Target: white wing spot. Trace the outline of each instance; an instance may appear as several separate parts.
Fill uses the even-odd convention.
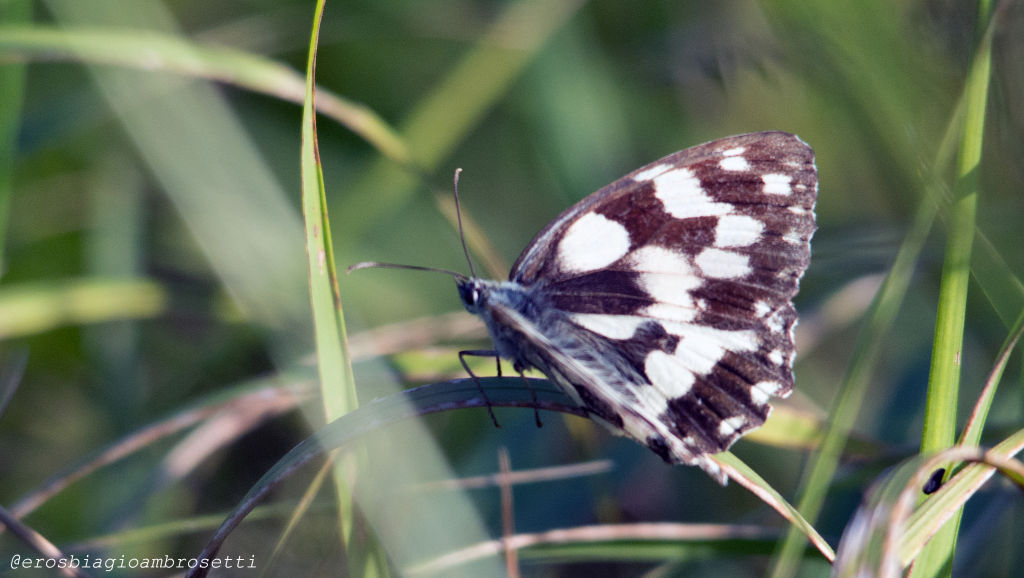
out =
[[[786,361],[782,351],[778,350],[772,350],[767,356],[770,362],[771,362],[775,365],[781,366]]]
[[[693,172],[684,168],[678,168],[662,173],[653,179],[656,188],[655,195],[662,203],[666,211],[674,217],[682,219],[686,218],[708,216],[717,216],[729,214],[732,209],[732,205],[727,203],[716,203],[710,198]]]
[[[582,216],[568,227],[558,245],[558,262],[560,267],[565,270],[584,272],[607,267],[628,253],[630,242],[629,235],[624,226],[597,213],[589,213]]]
[[[637,182],[651,180],[671,169],[673,165],[666,163],[661,163],[640,171],[633,175],[633,180]]]
[[[715,246],[722,248],[731,247],[740,247],[752,245],[760,239],[765,227],[761,221],[753,217],[742,215],[726,215],[720,217],[716,226],[715,239]]]
[[[746,147],[739,146],[741,147],[736,147],[722,151],[721,154],[726,157],[742,155],[746,151]]]
[[[752,330],[739,330],[733,331],[717,329],[697,324],[668,322],[662,322],[667,332],[680,338],[675,351],[671,355],[659,350],[651,352],[645,360],[645,370],[651,382],[662,388],[671,386],[673,381],[685,379],[687,392],[692,384],[692,376],[703,376],[709,374],[715,366],[724,356],[727,351],[737,352],[754,351],[758,348],[758,340],[756,332]],[[658,379],[646,369],[654,365]]]
[[[698,310],[690,306],[680,305],[674,305],[662,303],[655,303],[644,308],[642,314],[648,317],[660,320],[686,323],[693,321],[696,317]]]
[[[663,397],[673,399],[684,396],[689,393],[696,379],[693,371],[682,363],[676,355],[659,350],[655,350],[648,354],[645,361],[644,371],[651,383],[653,388],[662,393]]]
[[[769,401],[771,397],[777,395],[782,388],[780,383],[772,381],[764,381],[756,384],[750,389],[751,401],[757,405],[765,405]]]
[[[710,277],[720,279],[739,279],[750,273],[751,269],[748,256],[733,252],[712,248],[707,248],[695,257],[695,262],[704,274]]]
[[[701,280],[695,273],[685,255],[660,246],[649,245],[634,252],[629,258],[631,269],[640,274],[639,283],[646,293],[656,301],[670,305],[674,305],[690,309],[694,307],[691,291],[701,285]]]
[[[730,436],[737,432],[741,427],[747,423],[747,419],[742,416],[734,416],[721,421],[719,425],[719,434],[724,437]]]
[[[651,298],[660,303],[692,309],[696,308],[691,291],[701,286],[702,282],[696,275],[663,273],[647,273],[640,276],[639,283],[644,290]]]
[[[767,302],[763,301],[757,301],[754,305],[754,309],[755,315],[759,318],[763,318],[771,312],[771,306]]]
[[[762,175],[762,180],[764,183],[763,193],[767,194],[788,195],[792,193],[792,189],[790,185],[793,177],[783,174],[774,174],[771,173]]]
[[[612,339],[625,340],[633,337],[638,327],[647,320],[643,318],[635,316],[599,314],[588,314],[579,313],[570,315],[572,322],[590,331]]]
[[[629,260],[629,265],[632,271],[639,273],[677,273],[681,275],[688,275],[692,273],[690,265],[686,259],[685,255],[664,247],[656,245],[647,245],[638,249],[631,254]]]
[[[744,171],[749,169],[750,165],[744,157],[738,156],[727,156],[719,162],[719,166],[722,170],[731,171]]]

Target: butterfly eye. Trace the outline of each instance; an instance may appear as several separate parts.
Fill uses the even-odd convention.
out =
[[[458,284],[459,295],[465,307],[471,312],[475,312],[477,306],[481,298],[481,290],[480,285],[472,280],[462,279]]]
[[[481,290],[475,283],[467,288],[468,289],[464,294],[464,299],[467,306],[475,308],[479,304],[481,296]]]

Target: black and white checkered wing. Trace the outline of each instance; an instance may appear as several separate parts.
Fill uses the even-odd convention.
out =
[[[537,315],[496,304],[488,324],[504,325],[529,353],[529,364],[537,366],[616,431],[646,444],[668,462],[699,465],[724,483],[724,477],[706,456],[726,449],[742,434],[761,425],[770,412],[769,398],[791,393],[796,313],[791,301],[809,261],[817,183],[813,150],[798,138],[783,132],[763,132],[726,138],[675,153],[627,175],[568,209],[535,237],[513,266],[510,279],[538,302]]]

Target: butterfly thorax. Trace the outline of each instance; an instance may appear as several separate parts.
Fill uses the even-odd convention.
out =
[[[635,400],[628,388],[644,379],[621,349],[621,343],[614,343],[581,329],[566,312],[552,305],[547,288],[543,284],[527,285],[512,281],[493,281],[471,278],[457,279],[460,295],[467,310],[481,317],[487,327],[499,356],[511,361],[515,370],[521,372],[533,368],[538,369],[582,406],[588,408],[594,416],[621,428],[620,415],[588,391],[598,382],[624,399]],[[566,367],[566,357],[573,359],[572,367]]]
[[[467,311],[481,317],[489,331],[499,356],[511,361],[517,371],[524,371],[538,366],[537,359],[525,348],[519,332],[496,318],[496,314],[511,312],[535,324],[545,309],[542,296],[529,288],[515,282],[486,280],[477,278],[457,278],[456,282],[462,302]]]

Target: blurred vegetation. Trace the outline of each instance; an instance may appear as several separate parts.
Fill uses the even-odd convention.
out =
[[[461,167],[460,193],[476,261],[499,278],[532,236],[562,209],[623,174],[673,151],[730,134],[775,129],[797,133],[815,148],[821,181],[812,262],[799,294],[797,390],[763,427],[731,450],[795,505],[834,548],[872,482],[920,449],[948,229],[963,178],[956,163],[965,142],[981,147],[974,240],[954,412],[959,436],[1023,307],[1024,12],[1019,2],[996,3],[987,28],[974,4],[948,1],[763,1],[692,2],[381,0],[326,3],[317,63],[318,138],[336,265],[375,260],[466,270],[451,211],[451,177]],[[216,4],[189,0],[0,0],[0,504],[69,554],[194,557],[226,514],[289,449],[323,425],[303,231],[300,147],[304,74],[315,2],[268,0]],[[507,448],[513,472],[610,459],[613,466],[583,476],[514,486],[514,530],[526,534],[623,522],[721,523],[727,532],[677,540],[607,539],[594,545],[532,547],[519,552],[519,566],[525,575],[824,575],[829,563],[795,537],[775,512],[736,483],[723,489],[696,468],[666,467],[654,454],[578,418],[545,412],[540,430],[530,409],[497,409],[500,430],[477,408],[379,427],[350,463],[359,514],[339,525],[334,491],[320,490],[307,511],[298,505],[318,471],[303,467],[226,542],[225,553],[257,556],[259,571],[307,575],[384,574],[383,552],[401,569],[503,534],[500,489],[438,490],[436,481],[497,473],[499,448]],[[360,406],[407,387],[462,376],[457,350],[487,347],[483,332],[464,314],[448,276],[380,269],[340,278]],[[955,575],[1008,575],[1024,564],[1024,500],[998,476],[970,496],[955,544],[947,543]],[[1020,355],[1012,355],[978,435],[985,447],[1013,441],[1024,420]],[[983,130],[966,141],[964,95],[982,36],[989,30],[992,60]],[[44,498],[47,480],[98,460],[103,466]],[[8,530],[0,535],[2,572],[13,555],[38,556]],[[494,552],[479,563],[445,571],[481,575],[505,568]],[[811,448],[828,432],[837,457],[833,466]]]

